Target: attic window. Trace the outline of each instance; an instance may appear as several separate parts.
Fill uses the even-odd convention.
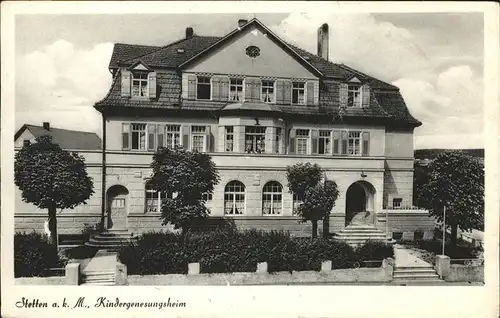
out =
[[[260,56],[260,48],[256,46],[252,45],[253,46],[248,46],[246,49],[246,55],[252,58],[256,58],[256,57]]]
[[[182,54],[186,52],[185,51],[184,48],[178,48],[177,51],[178,54]]]

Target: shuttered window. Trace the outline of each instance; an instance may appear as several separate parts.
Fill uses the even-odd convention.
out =
[[[191,129],[191,149],[194,151],[203,152],[205,151],[206,135],[206,126],[192,126]]]
[[[230,80],[229,91],[229,100],[232,101],[242,101],[243,99],[243,81],[244,80],[240,79],[231,78]]]
[[[205,77],[199,76],[197,77],[196,92],[196,98],[200,100],[210,100],[211,96],[211,81],[209,77]]]
[[[348,85],[347,90],[347,107],[361,107],[361,86],[359,85]]]
[[[133,73],[132,74],[132,97],[147,97],[148,95],[148,74],[144,72],[135,72]]]
[[[309,134],[309,129],[297,129],[296,132],[295,140],[296,146],[296,153],[305,155],[308,154]]]
[[[292,85],[292,104],[299,104],[301,105],[305,104],[305,83],[301,82],[294,82]]]

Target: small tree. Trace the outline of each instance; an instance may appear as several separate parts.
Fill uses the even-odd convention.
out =
[[[451,242],[454,247],[457,241],[458,228],[467,231],[473,229],[478,229],[484,227],[484,172],[482,164],[475,158],[457,151],[452,151],[438,155],[429,167],[429,178],[428,183],[423,185],[422,190],[417,202],[421,205],[429,209],[431,213],[439,222],[443,222],[443,209],[446,205],[446,223],[451,229]]]
[[[323,220],[323,237],[328,237],[329,227],[329,216],[331,211],[334,206],[339,194],[336,183],[330,180],[325,179],[322,183],[323,172],[320,166],[316,164],[304,163],[300,163],[295,165],[287,167],[287,172],[288,186],[291,192],[302,202],[297,208],[296,213],[301,217],[303,221],[311,221],[312,225],[312,237],[317,238],[317,224],[319,220]]]
[[[163,148],[159,148],[153,157],[153,161],[151,165],[153,169],[153,175],[151,179],[152,187],[156,190],[167,194],[167,198],[162,201],[161,216],[164,225],[169,223],[173,224],[175,229],[182,229],[183,235],[188,231],[190,227],[204,220],[208,215],[208,209],[205,205],[204,194],[213,193],[214,188],[220,179],[218,172],[215,165],[208,154],[188,151],[178,146],[173,149]]]
[[[56,144],[52,143],[52,136],[41,136],[36,138],[36,143],[24,146],[15,156],[14,175],[16,184],[22,192],[22,198],[25,202],[32,203],[40,209],[48,209],[48,226],[50,233],[50,240],[51,244],[57,245],[57,228],[56,209],[71,209],[86,202],[94,192],[92,179],[87,174],[83,157],[62,149]]]

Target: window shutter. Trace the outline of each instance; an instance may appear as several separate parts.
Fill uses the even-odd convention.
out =
[[[369,156],[369,149],[370,137],[370,133],[368,132],[363,132],[362,135],[362,140],[363,144],[362,145],[363,149],[362,155],[365,156]]]
[[[311,153],[314,154],[318,154],[318,137],[319,133],[318,130],[312,130],[311,133],[312,148]]]
[[[244,83],[245,81],[245,101],[249,101],[252,99],[252,95],[253,79],[249,78],[245,78]]]
[[[227,101],[229,97],[229,78],[227,77],[221,77],[220,80],[220,99],[224,101]]]
[[[126,123],[123,123],[122,126],[122,149],[126,150],[129,149],[130,149],[130,124]]]
[[[289,152],[290,154],[294,154],[295,152],[295,137],[296,133],[295,129],[291,129],[289,135]]]
[[[257,79],[253,79],[252,92],[252,100],[255,101],[260,101],[260,100],[261,80],[256,78]]]
[[[196,100],[196,76],[194,75],[188,75],[188,99],[194,100],[195,98]]]
[[[314,105],[315,98],[314,93],[315,88],[314,86],[314,82],[307,82],[307,93],[306,91],[307,97],[307,105]]]
[[[291,95],[292,85],[291,81],[284,81],[283,90],[283,104],[291,104]]]
[[[212,79],[212,100],[213,100],[217,101],[220,100],[221,82],[221,78],[219,77],[214,76]]]
[[[345,83],[340,83],[339,99],[340,107],[347,107],[348,91],[348,85]]]
[[[277,80],[276,82],[276,86],[275,99],[277,104],[283,104],[284,102],[283,98],[284,88],[284,81],[282,80]]]
[[[334,131],[333,132],[333,154],[336,155],[340,155],[340,131],[336,130]]]
[[[341,153],[343,155],[347,155],[348,141],[348,135],[347,131],[342,131],[341,133],[342,143],[341,141],[342,146]]]
[[[157,73],[155,72],[150,72],[148,75],[148,82],[149,98],[156,98],[157,79]]]
[[[211,136],[212,136],[211,131],[211,126],[206,126],[205,133],[206,133],[205,140],[205,152],[213,152],[212,147],[213,144]]]
[[[127,70],[122,70],[121,73],[121,96],[124,97],[130,97],[131,95],[131,72]]]
[[[182,128],[182,146],[187,150],[189,150],[190,131],[190,126],[188,125],[183,125]]]
[[[155,139],[156,125],[147,125],[148,131],[148,150],[150,150],[154,151],[155,149]]]
[[[157,125],[157,148],[164,147],[164,131],[165,127],[162,125]]]
[[[370,105],[370,88],[368,84],[364,84],[361,88],[362,92],[362,106],[363,108],[371,106]]]

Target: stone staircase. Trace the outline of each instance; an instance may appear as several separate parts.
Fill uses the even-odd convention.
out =
[[[393,282],[401,284],[413,284],[418,283],[422,284],[431,283],[442,283],[445,281],[440,279],[435,270],[431,265],[426,266],[407,266],[401,267],[395,266],[394,271]]]
[[[343,229],[336,233],[335,239],[346,243],[354,247],[365,243],[368,241],[386,241],[386,234],[372,225],[360,224],[351,224]]]
[[[89,241],[84,244],[88,246],[106,250],[111,251],[118,251],[122,247],[127,245],[137,240],[137,235],[134,235],[126,229],[111,229],[103,232],[91,234]]]
[[[82,281],[82,285],[101,285],[108,286],[115,285],[115,269],[103,269],[101,270],[84,271],[81,276]]]

